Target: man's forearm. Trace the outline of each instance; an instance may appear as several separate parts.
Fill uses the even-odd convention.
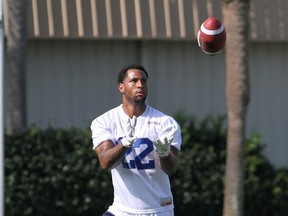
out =
[[[179,163],[178,159],[174,153],[170,152],[170,154],[168,156],[164,157],[160,157],[160,165],[162,169],[166,174],[170,176],[174,174],[176,171],[178,167]]]

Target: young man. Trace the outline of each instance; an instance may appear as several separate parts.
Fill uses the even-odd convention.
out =
[[[173,198],[170,187],[169,175],[175,173],[178,165],[177,152],[180,148],[182,140],[180,128],[178,124],[174,119],[151,107],[145,103],[148,92],[148,74],[144,67],[136,64],[132,64],[124,67],[119,73],[118,78],[118,87],[121,94],[122,92],[122,104],[115,108],[110,110],[92,121],[91,127],[93,143],[93,148],[96,152],[100,164],[103,169],[111,171],[113,187],[114,187],[114,199],[113,203],[103,215],[118,216],[122,215],[161,216],[174,216],[174,211]]]

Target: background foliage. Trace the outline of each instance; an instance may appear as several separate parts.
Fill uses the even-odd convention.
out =
[[[101,169],[94,151],[92,149],[92,144],[90,130],[73,128],[61,129],[54,129],[50,128],[42,130],[36,127],[31,127],[12,136],[5,135],[5,193],[6,215],[17,216],[23,215],[76,216],[101,215],[112,201],[113,193],[110,174]],[[209,116],[200,120],[192,116],[180,114],[174,116],[181,126],[183,141],[182,150],[179,154],[180,164],[178,171],[171,178],[171,185],[174,196],[176,216],[184,216],[189,212],[194,216],[218,216],[222,215],[225,164],[226,156],[226,118]],[[245,150],[245,216],[263,215],[276,216],[288,215],[288,170],[274,168],[263,154],[263,146],[260,134],[252,134],[246,141]]]

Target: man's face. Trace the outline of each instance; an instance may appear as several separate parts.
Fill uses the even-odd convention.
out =
[[[143,71],[136,69],[129,69],[127,72],[126,76],[123,81],[124,82],[119,84],[119,91],[125,96],[127,100],[133,103],[139,104],[140,103],[144,104],[148,93],[147,77]]]

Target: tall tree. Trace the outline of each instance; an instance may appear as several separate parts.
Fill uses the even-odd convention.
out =
[[[222,4],[223,22],[227,31],[226,50],[226,95],[227,101],[228,123],[227,152],[224,200],[224,207],[223,216],[242,216],[244,211],[244,169],[243,165],[244,157],[245,130],[246,126],[246,115],[249,102],[249,91],[248,54],[249,26],[249,6],[250,0],[222,0]]]
[[[16,130],[20,129],[26,126],[26,93],[25,82],[26,62],[25,53],[26,55],[27,37],[27,0],[7,0],[8,12],[8,21],[7,44],[7,49],[6,54],[7,60],[8,82],[7,89],[8,87],[8,110],[7,129],[8,133],[12,133]]]

